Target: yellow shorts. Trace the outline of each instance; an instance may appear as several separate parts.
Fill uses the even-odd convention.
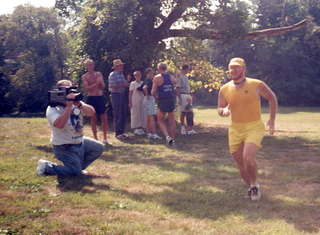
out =
[[[255,144],[259,147],[261,147],[261,142],[265,134],[265,127],[262,121],[260,120],[258,121],[251,122],[245,123],[232,123],[228,130],[229,144],[229,149],[231,154],[236,152],[243,143],[253,143]]]

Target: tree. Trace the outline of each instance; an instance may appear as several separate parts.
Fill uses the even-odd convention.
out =
[[[128,63],[127,69],[142,69],[154,62],[155,58],[159,58],[159,53],[165,49],[166,45],[163,40],[174,37],[191,37],[201,39],[210,39],[226,41],[233,39],[246,38],[266,37],[270,35],[275,35],[298,29],[306,25],[307,21],[302,21],[298,24],[283,28],[279,28],[249,32],[251,28],[248,22],[248,13],[241,8],[243,1],[221,0],[147,0],[102,0],[96,1],[90,0],[86,1],[82,0],[56,0],[56,6],[60,11],[61,14],[75,19],[75,15],[78,17],[76,28],[82,39],[82,51],[97,61],[99,69],[106,73],[110,71],[110,65],[113,58],[120,57]],[[105,63],[110,64],[106,68]],[[73,15],[72,16],[72,11],[77,13]]]
[[[12,111],[14,107],[16,111],[23,112],[36,112],[43,111],[47,103],[47,92],[57,80],[59,78],[63,77],[63,62],[65,57],[65,53],[63,47],[63,41],[60,34],[61,22],[54,11],[46,8],[37,8],[26,5],[17,7],[11,16],[0,16],[0,49],[1,53],[0,62],[0,82],[6,85],[0,90],[1,100],[6,101],[0,104],[0,109],[3,114]]]

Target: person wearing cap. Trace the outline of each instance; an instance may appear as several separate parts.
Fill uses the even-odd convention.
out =
[[[104,95],[105,84],[104,82],[103,75],[99,72],[95,71],[95,65],[93,60],[87,59],[84,63],[87,71],[82,77],[82,81],[83,87],[87,95],[87,103],[94,107],[96,114],[90,118],[91,122],[91,128],[95,139],[98,140],[97,131],[97,116],[99,116],[102,125],[103,135],[103,143],[108,144],[107,138],[108,124],[108,120],[106,112],[106,101]]]
[[[261,142],[265,133],[265,127],[261,119],[261,106],[260,99],[261,97],[267,100],[269,104],[270,117],[267,123],[269,127],[269,134],[274,135],[275,119],[278,106],[276,95],[265,83],[259,80],[246,77],[246,65],[244,59],[237,57],[230,60],[228,67],[228,74],[230,81],[220,88],[218,99],[218,114],[223,117],[231,115],[231,124],[228,131],[229,145],[229,149],[239,169],[241,177],[249,187],[248,194],[251,200],[259,200],[261,197],[261,190],[257,180],[257,172],[256,155],[258,150],[261,146]]]
[[[116,138],[121,140],[126,138],[127,136],[124,134],[128,112],[128,102],[126,92],[127,87],[128,88],[129,84],[123,73],[124,63],[119,59],[114,59],[113,62],[113,70],[110,74],[108,78],[108,86],[110,94],[111,101],[113,109],[113,118],[114,122],[115,134]]]
[[[74,99],[77,93],[71,93],[67,95],[67,101],[63,104],[55,106],[48,105],[46,112],[46,116],[51,130],[51,143],[53,147],[53,151],[56,158],[63,163],[63,165],[54,163],[50,161],[42,159],[39,160],[36,171],[39,176],[56,175],[59,177],[74,176],[78,176],[83,174],[87,174],[86,168],[94,161],[101,156],[104,150],[104,145],[100,142],[91,138],[84,136],[83,129],[83,116],[91,117],[95,115],[95,109],[90,105],[82,101],[75,101]],[[64,88],[72,87],[72,82],[69,80],[61,80],[57,82],[57,87]]]
[[[169,146],[174,146],[175,142],[176,127],[176,123],[174,111],[175,111],[176,98],[175,87],[176,81],[174,77],[170,75],[167,71],[167,65],[164,63],[159,63],[157,67],[159,74],[156,75],[153,80],[153,84],[152,88],[151,93],[157,99],[158,103],[158,107],[157,118],[159,126],[162,132],[166,138],[166,141]],[[166,125],[165,118],[167,114],[168,120],[168,128]]]

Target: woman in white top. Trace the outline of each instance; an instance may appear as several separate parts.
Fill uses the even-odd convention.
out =
[[[142,75],[140,71],[135,71],[133,75],[134,75],[135,81],[134,81],[130,83],[129,92],[129,106],[131,113],[131,128],[134,129],[134,134],[141,135],[142,135],[146,133],[142,129],[145,128],[145,117],[143,103],[144,96],[143,91],[141,87],[143,83],[142,79]]]

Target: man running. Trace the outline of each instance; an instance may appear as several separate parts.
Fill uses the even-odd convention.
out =
[[[95,71],[94,65],[94,61],[88,58],[84,63],[87,71],[82,77],[83,87],[86,93],[87,97],[87,103],[93,106],[97,114],[95,115],[91,117],[91,126],[94,138],[98,141],[97,130],[97,115],[98,115],[101,121],[103,133],[103,143],[108,144],[107,138],[108,124],[108,120],[106,112],[105,114],[106,108],[106,101],[104,95],[105,84],[103,79],[103,75],[99,72]]]
[[[167,65],[164,63],[159,63],[157,67],[159,74],[155,76],[153,80],[153,84],[151,94],[157,98],[158,103],[158,107],[157,118],[159,126],[162,132],[166,138],[166,141],[169,146],[173,146],[175,143],[176,122],[174,114],[176,99],[175,89],[174,87],[176,80],[171,76],[167,72]],[[167,113],[168,117],[168,129],[165,122],[165,117]]]
[[[229,116],[231,112],[231,118],[232,122],[229,128],[228,134],[229,138],[229,149],[239,169],[242,178],[249,187],[248,194],[251,200],[259,200],[261,197],[261,191],[257,182],[257,172],[256,155],[257,151],[261,146],[261,142],[265,132],[265,128],[261,118],[261,110],[260,97],[265,98],[269,103],[270,117],[267,123],[269,127],[269,133],[273,136],[274,130],[276,113],[278,108],[277,99],[272,90],[263,82],[259,80],[246,77],[246,65],[244,59],[240,58],[234,58],[229,61],[228,69],[230,81],[220,89],[218,100],[218,114],[221,116]]]

